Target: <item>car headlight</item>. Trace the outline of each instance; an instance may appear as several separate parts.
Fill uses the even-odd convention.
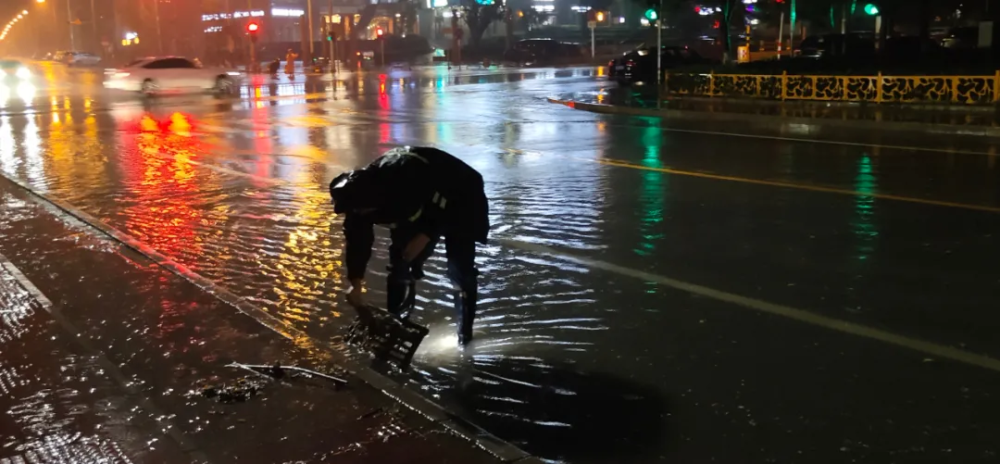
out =
[[[29,69],[25,67],[22,67],[16,70],[16,76],[20,79],[29,79],[32,75]]]

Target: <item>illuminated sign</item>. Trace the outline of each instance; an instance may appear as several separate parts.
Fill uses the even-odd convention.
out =
[[[272,16],[289,17],[297,17],[305,15],[305,11],[298,9],[276,8],[272,8],[271,12]]]
[[[253,11],[238,11],[231,14],[224,13],[212,14],[206,14],[202,15],[202,21],[214,21],[224,19],[254,17],[263,17],[266,13],[262,10],[257,10]]]

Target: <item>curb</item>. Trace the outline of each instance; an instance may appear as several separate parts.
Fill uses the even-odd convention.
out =
[[[873,129],[908,131],[919,131],[932,133],[1000,138],[1000,127],[976,126],[964,126],[943,124],[885,121],[832,119],[725,112],[711,112],[688,110],[642,108],[612,105],[588,103],[572,100],[565,100],[550,97],[546,98],[549,103],[560,104],[574,109],[604,114],[657,117],[661,118],[694,119],[723,122],[762,122],[822,125],[833,127],[860,129]]]
[[[480,427],[385,376],[361,362],[351,360],[340,354],[339,349],[326,342],[312,337],[305,332],[255,306],[248,301],[163,255],[132,237],[108,225],[67,203],[50,198],[19,180],[0,175],[5,180],[115,240],[198,287],[278,334],[292,341],[306,339],[326,349],[336,365],[351,372],[352,376],[433,422],[441,425],[453,433],[505,463],[532,464],[543,464],[542,460],[534,457],[517,447],[491,434]]]

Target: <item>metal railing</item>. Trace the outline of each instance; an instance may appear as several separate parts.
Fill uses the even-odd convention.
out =
[[[780,100],[799,100],[889,103],[913,103],[926,102],[968,104],[994,104],[1000,101],[1000,70],[992,76],[887,76],[880,73],[874,76],[845,76],[791,75],[784,73],[779,75],[699,74],[667,73],[664,80],[664,90],[667,94],[712,97],[747,97]]]

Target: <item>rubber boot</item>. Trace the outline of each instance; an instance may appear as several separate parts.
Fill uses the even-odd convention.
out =
[[[474,283],[463,285],[463,291],[459,291],[454,293],[455,308],[458,319],[458,337],[459,345],[463,347],[468,345],[473,340],[473,327],[476,314],[477,304],[477,287]]]

